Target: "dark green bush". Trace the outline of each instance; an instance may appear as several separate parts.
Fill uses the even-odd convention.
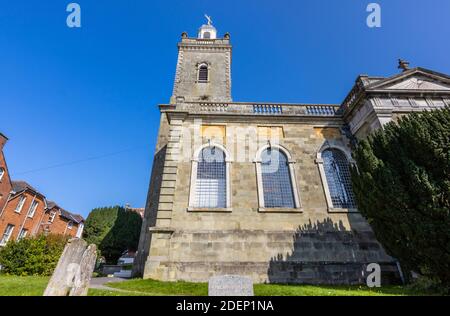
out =
[[[87,217],[84,230],[84,238],[89,244],[93,243],[97,245],[100,255],[105,257],[107,264],[116,264],[118,259],[125,250],[136,250],[138,246],[142,220],[140,215],[133,211],[126,210],[125,208],[118,206],[112,207],[105,207],[93,209]]]
[[[396,123],[390,123],[366,140],[359,143],[354,153],[358,168],[352,170],[353,187],[360,212],[368,219],[378,239],[384,246],[388,253],[397,258],[407,270],[414,271],[433,280],[438,279],[443,286],[450,287],[450,112],[450,108],[428,112],[414,113],[405,116]]]
[[[47,236],[43,235],[31,238],[25,238],[18,241],[9,241],[6,246],[0,249],[0,264],[2,268],[1,272],[7,274],[23,276],[34,275],[46,276],[51,275],[68,240],[67,236],[55,235],[51,234]]]

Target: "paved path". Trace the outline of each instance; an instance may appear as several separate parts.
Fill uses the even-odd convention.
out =
[[[114,288],[106,286],[105,283],[112,282],[122,282],[128,280],[124,278],[110,277],[98,277],[96,278],[91,278],[91,280],[89,288],[90,288],[106,290],[125,291],[123,290]]]

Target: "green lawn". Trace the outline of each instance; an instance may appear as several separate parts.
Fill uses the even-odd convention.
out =
[[[426,295],[426,293],[418,293],[402,286],[388,286],[380,288],[369,288],[365,286],[324,286],[302,285],[286,285],[264,284],[255,284],[254,291],[256,296],[372,296],[395,295]],[[116,283],[107,283],[108,286],[124,290],[145,293],[149,295],[175,295],[198,296],[203,296],[207,295],[208,287],[207,283],[173,282],[164,282],[152,280],[133,279],[129,281]]]
[[[300,285],[288,285],[256,284],[254,288],[255,295],[260,296],[310,296],[358,296],[391,295],[428,295],[425,293],[420,293],[401,286],[390,286],[371,289],[364,286],[322,286]],[[89,289],[89,296],[153,296],[157,295],[202,296],[207,295],[207,283],[175,282],[164,282],[152,280],[133,279],[128,281],[115,283],[108,283],[106,285],[115,289],[109,290]],[[50,277],[29,277],[7,276],[2,275],[0,278],[0,296],[38,296],[42,295]]]
[[[49,280],[49,277],[38,277],[36,276],[30,277],[8,276],[0,275],[0,296],[40,296],[42,295]]]

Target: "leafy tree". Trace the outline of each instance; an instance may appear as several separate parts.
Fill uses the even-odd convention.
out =
[[[88,216],[86,220],[84,232],[84,238],[87,242],[96,244],[102,256],[104,256],[108,263],[116,263],[118,259],[125,250],[137,250],[142,222],[140,215],[133,211],[127,210],[120,206],[106,207],[93,209]]]
[[[450,107],[440,110],[409,114],[399,119],[397,123],[391,122],[364,141],[359,143],[354,153],[358,168],[352,169],[352,182],[359,209],[371,225],[378,239],[389,253],[400,260],[404,267],[441,282],[445,287],[450,288],[450,122]]]
[[[51,234],[47,236],[41,235],[31,238],[25,238],[18,241],[9,241],[6,246],[0,249],[0,263],[3,273],[22,276],[35,275],[47,276],[52,274],[68,240],[68,236],[56,235]]]

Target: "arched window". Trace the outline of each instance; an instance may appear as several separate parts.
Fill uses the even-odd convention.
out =
[[[344,152],[336,148],[327,148],[321,152],[318,160],[323,182],[324,182],[326,195],[329,208],[340,209],[355,209],[356,205],[351,185],[350,164]]]
[[[259,150],[256,161],[256,168],[258,184],[258,190],[260,210],[267,208],[299,208],[300,206],[296,185],[293,166],[293,162],[285,151],[281,147],[275,146],[268,146]]]
[[[203,33],[203,38],[206,39],[210,39],[211,35],[211,33],[207,31]]]
[[[0,168],[0,181],[1,181],[5,173],[5,169],[1,167]]]
[[[204,64],[201,64],[198,69],[198,82],[208,82],[208,65]]]
[[[225,209],[230,207],[229,161],[227,159],[227,154],[222,146],[216,145],[206,145],[200,149],[193,160],[191,178],[191,188],[189,206],[190,209]]]

